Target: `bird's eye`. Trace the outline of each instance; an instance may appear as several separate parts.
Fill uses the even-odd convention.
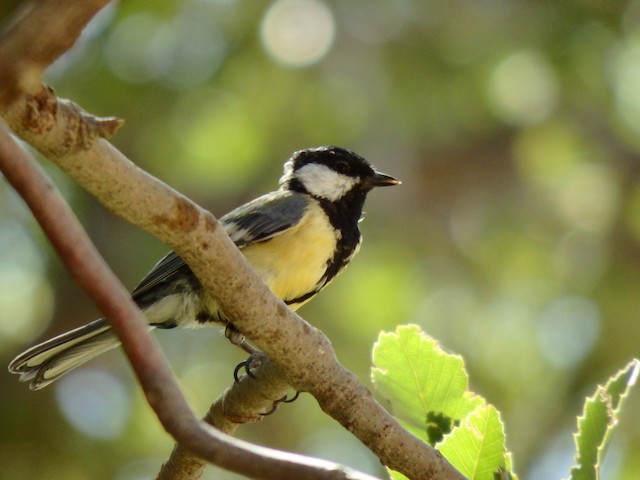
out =
[[[335,169],[338,173],[342,174],[346,174],[349,172],[350,168],[349,164],[347,161],[343,160],[338,160],[335,165]]]

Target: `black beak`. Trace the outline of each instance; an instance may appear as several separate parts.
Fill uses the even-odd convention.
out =
[[[373,176],[366,178],[365,183],[369,188],[387,186],[392,186],[401,184],[402,182],[388,175],[379,172],[375,172]]]

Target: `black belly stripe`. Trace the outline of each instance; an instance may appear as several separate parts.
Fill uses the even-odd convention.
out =
[[[324,285],[323,286],[316,290],[314,290],[303,295],[290,300],[284,300],[285,304],[290,305],[304,302],[308,300],[314,296],[321,290]]]

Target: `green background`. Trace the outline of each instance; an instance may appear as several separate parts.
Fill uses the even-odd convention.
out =
[[[257,2],[245,0],[129,1],[108,7],[89,27],[77,46],[47,71],[47,81],[61,94],[97,115],[116,115],[127,121],[113,142],[134,162],[220,216],[236,206],[276,187],[284,160],[297,148],[331,144],[349,147],[404,184],[372,193],[367,203],[363,247],[348,271],[299,313],[329,335],[341,362],[369,385],[370,350],[380,330],[392,330],[400,323],[416,323],[450,350],[464,355],[473,388],[501,411],[517,471],[524,478],[538,480],[567,477],[573,449],[572,433],[584,397],[640,351],[640,2],[581,0],[554,2],[503,0],[374,0]],[[0,479],[152,479],[173,445],[143,401],[121,352],[111,352],[41,392],[31,392],[8,373],[0,373]],[[19,199],[5,182],[0,182],[0,365],[36,341],[89,321],[100,314],[73,283]],[[266,445],[335,460],[383,476],[379,462],[333,420],[323,415],[311,397],[305,396],[258,424],[241,427],[238,436]],[[43,161],[110,265],[128,287],[133,287],[167,249],[155,239],[111,215],[61,173]],[[216,328],[203,331],[159,332],[159,337],[195,411],[200,414],[232,380],[232,371],[244,354],[228,345]],[[605,467],[605,479],[636,479],[640,471],[640,396],[635,392],[627,403]],[[210,468],[204,479],[238,478]],[[3,2],[0,13],[6,19],[17,2]]]

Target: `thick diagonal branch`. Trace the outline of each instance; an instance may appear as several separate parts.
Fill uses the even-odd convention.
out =
[[[198,420],[193,414],[179,388],[163,355],[149,333],[146,321],[126,290],[107,266],[58,192],[40,168],[17,145],[4,126],[0,124],[0,170],[25,201],[75,279],[97,304],[109,320],[114,332],[118,335],[147,398],[166,430],[174,436],[184,448],[222,467],[251,477],[278,480],[283,478],[348,479],[373,480],[369,476],[329,463],[254,446],[229,436]]]

